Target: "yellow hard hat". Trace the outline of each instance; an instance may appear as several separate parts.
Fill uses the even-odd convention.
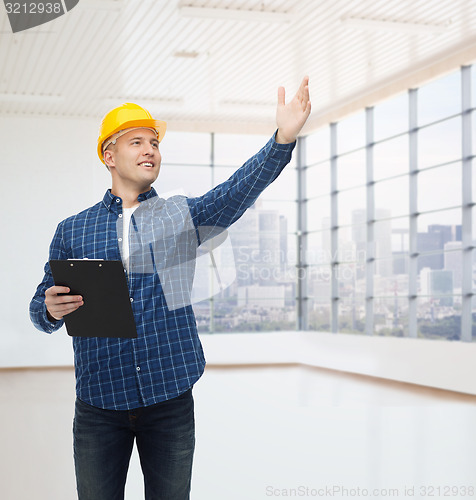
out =
[[[102,147],[103,143],[110,137],[120,131],[125,129],[141,127],[150,128],[156,131],[159,143],[163,139],[166,129],[166,122],[153,119],[151,114],[139,105],[132,103],[125,103],[120,106],[113,109],[105,115],[101,123],[98,140],[97,150],[100,160],[104,163]]]

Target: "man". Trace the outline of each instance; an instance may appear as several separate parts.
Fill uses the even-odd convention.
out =
[[[222,230],[235,222],[290,161],[296,138],[311,112],[307,76],[292,100],[286,104],[284,87],[278,89],[277,131],[264,148],[249,160],[226,181],[202,196],[191,198],[176,196],[166,200],[159,198],[152,186],[159,174],[161,159],[159,144],[165,132],[166,123],[155,120],[141,107],[128,103],[109,112],[103,120],[98,141],[98,154],[111,173],[112,185],[100,203],[59,223],[50,248],[50,259],[80,258],[123,260],[138,337],[134,339],[116,338],[73,337],[77,396],[73,429],[75,468],[79,500],[122,500],[132,445],[136,441],[144,477],[146,500],[184,500],[189,498],[195,438],[192,387],[203,373],[205,362],[189,297],[189,280],[193,273],[193,258],[177,259],[178,247],[193,250],[213,234],[210,228]],[[83,306],[83,297],[69,294],[68,287],[55,286],[48,262],[44,278],[30,303],[30,316],[37,329],[50,333],[61,327],[65,316]]]

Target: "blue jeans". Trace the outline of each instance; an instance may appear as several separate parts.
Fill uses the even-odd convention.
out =
[[[194,406],[191,388],[179,397],[150,406],[125,411],[105,410],[91,406],[77,399],[75,406],[75,414],[73,427],[75,467],[78,495],[78,500],[123,500],[127,473],[134,440],[136,441],[144,478],[146,500],[189,500],[193,456],[195,441],[194,418]]]

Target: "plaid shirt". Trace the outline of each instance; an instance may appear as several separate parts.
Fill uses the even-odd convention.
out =
[[[163,289],[164,275],[159,272],[135,272],[132,264],[127,275],[132,307],[138,335],[137,339],[73,337],[77,397],[83,401],[99,408],[123,410],[150,405],[176,397],[191,387],[202,375],[205,365],[205,360],[192,307],[189,302],[173,299],[172,303],[181,305],[171,308]],[[199,229],[214,227],[227,228],[240,217],[256,200],[260,194],[279,174],[290,159],[295,144],[277,144],[273,136],[264,148],[251,158],[227,180],[202,196],[192,198],[175,196],[166,200],[159,198],[154,189],[140,195],[138,199],[141,204],[132,216],[131,225],[137,227],[137,220],[154,225],[153,238],[157,241],[173,241],[174,234],[185,231],[191,233],[186,226],[192,224],[195,239],[201,239]],[[108,190],[102,201],[86,210],[61,222],[58,226],[50,247],[49,259],[88,258],[92,259],[121,260],[119,239],[121,235],[122,200]],[[45,302],[45,291],[54,284],[50,268],[47,262],[44,276],[30,304],[30,316],[33,324],[40,330],[51,334],[63,325],[63,320],[52,322],[47,317]],[[153,215],[152,219],[136,214],[142,206],[147,206]],[[135,251],[131,247],[131,259]]]

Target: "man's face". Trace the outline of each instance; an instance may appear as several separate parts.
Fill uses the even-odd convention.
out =
[[[130,131],[118,138],[115,146],[111,145],[105,152],[105,160],[109,167],[114,181],[126,185],[132,185],[141,189],[146,189],[156,180],[159,174],[161,161],[161,156],[159,150],[159,143],[156,135],[151,129],[141,128]]]

